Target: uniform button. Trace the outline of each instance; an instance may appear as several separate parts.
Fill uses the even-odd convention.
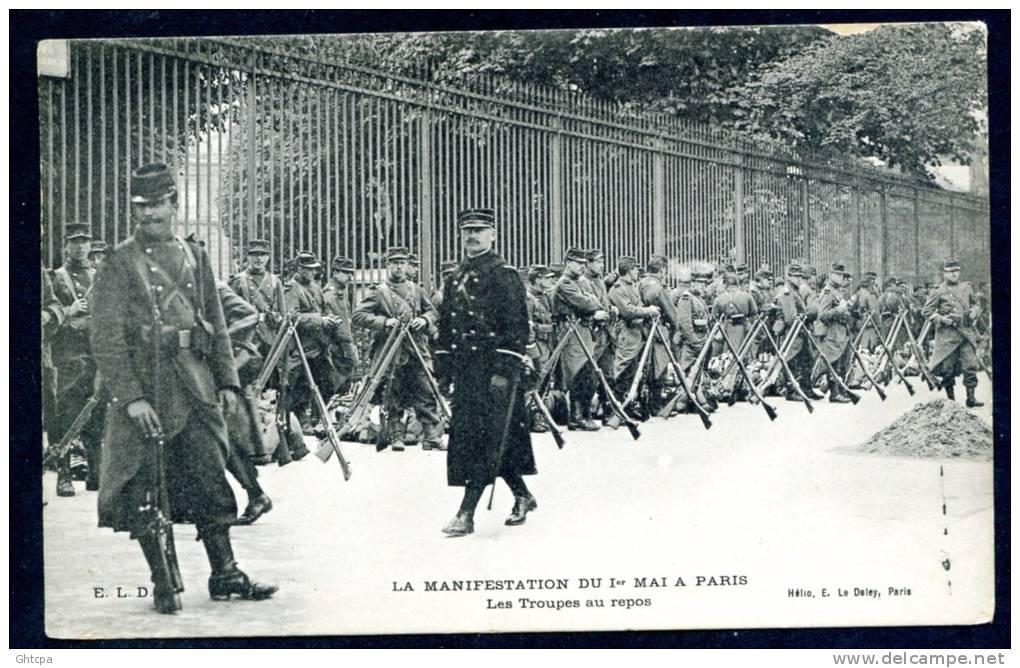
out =
[[[456,350],[457,346],[456,344],[451,344],[451,350]]]
[[[190,283],[187,283],[186,287],[190,289],[191,288],[193,287],[193,284],[189,282]]]
[[[153,250],[151,247],[149,247],[145,249],[145,252],[148,254],[152,254]]]
[[[469,316],[473,316],[475,315],[474,311],[469,310],[468,313]]]
[[[164,288],[165,287],[161,285],[157,285],[156,288],[155,288],[157,292],[162,292]]]
[[[156,270],[156,268],[152,266],[150,266],[150,272],[155,272]]]
[[[473,351],[477,351],[478,350],[477,346],[473,346],[475,345],[471,346],[471,350]]]
[[[470,334],[476,334],[476,330],[472,329],[471,331],[470,329]]]

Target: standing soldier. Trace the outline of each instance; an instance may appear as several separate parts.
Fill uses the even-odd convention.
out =
[[[352,315],[354,325],[372,330],[375,334],[372,352],[373,359],[381,353],[391,328],[407,325],[427,365],[431,363],[427,341],[437,322],[438,314],[419,286],[406,279],[409,254],[405,247],[391,247],[387,254],[387,278],[369,290]],[[436,399],[433,395],[424,369],[412,350],[409,342],[405,342],[394,357],[388,373],[388,382],[380,386],[381,398],[377,394],[376,401],[383,404],[385,420],[379,437],[395,451],[404,451],[404,412],[412,407],[423,429],[423,449],[443,450],[442,432]]]
[[[98,271],[101,266],[106,254],[107,248],[106,242],[101,240],[92,240],[90,246],[88,257],[89,262],[94,271]]]
[[[725,290],[715,298],[712,308],[715,317],[723,321],[722,325],[735,350],[739,350],[748,329],[748,320],[754,318],[758,312],[758,306],[752,296],[740,286],[738,276],[732,273],[728,273],[723,276]],[[725,343],[721,338],[713,343],[713,355],[720,355],[727,350]]]
[[[358,350],[353,336],[349,288],[354,275],[354,261],[348,257],[339,256],[333,259],[331,266],[331,277],[323,291],[325,314],[334,320],[333,335],[329,350],[329,355],[334,371],[330,384],[334,393],[343,395],[347,390],[350,382],[360,362]]]
[[[967,397],[966,402],[967,407],[979,407],[984,405],[975,398],[975,391],[978,381],[976,373],[979,367],[976,350],[979,335],[974,327],[981,315],[981,310],[970,283],[960,283],[960,265],[951,259],[943,264],[943,281],[933,289],[922,310],[922,315],[933,320],[935,331],[934,347],[928,362],[931,370],[942,378],[942,385],[949,399],[955,399],[954,388],[956,376],[962,374]]]
[[[800,282],[800,295],[803,301],[806,306],[812,304],[816,293],[817,277],[817,269],[813,266],[802,266],[802,279]]]
[[[596,294],[586,289],[581,280],[587,263],[587,256],[581,249],[569,248],[564,259],[564,272],[554,287],[552,305],[554,317],[560,325],[561,336],[570,336],[569,340],[561,352],[560,367],[565,390],[569,393],[570,403],[568,430],[596,431],[600,428],[591,420],[591,401],[596,389],[596,375],[581,345],[586,346],[589,352],[594,353],[594,341],[593,330],[609,319],[609,312],[603,308]],[[569,332],[570,321],[576,321],[576,330],[580,335],[580,340]]]
[[[797,318],[806,312],[807,307],[801,296],[800,287],[803,277],[800,265],[796,263],[789,263],[786,269],[786,280],[777,292],[775,300],[776,310],[771,326],[777,342],[781,347]],[[823,398],[813,388],[811,381],[811,371],[812,361],[805,335],[801,333],[791,341],[784,356],[795,378],[793,380],[786,378],[787,384],[784,398],[789,401],[799,401],[803,400],[791,383],[798,383],[803,393],[811,399],[817,400]]]
[[[670,334],[679,329],[679,316],[662,281],[662,272],[668,265],[668,260],[664,255],[653,254],[648,261],[645,274],[638,282],[639,293],[643,305],[655,308],[663,318],[662,324]],[[667,350],[661,341],[655,341],[652,346],[651,367],[646,372],[649,397],[648,404],[644,408],[645,413],[653,413],[661,409],[662,395],[670,361]],[[653,335],[649,327],[645,336]]]
[[[229,532],[238,508],[224,472],[224,454],[229,448],[220,403],[238,402],[239,383],[210,263],[203,248],[173,235],[178,204],[174,177],[164,164],[148,164],[132,172],[132,217],[138,224],[132,237],[118,245],[108,257],[96,285],[91,339],[96,361],[111,398],[106,427],[107,438],[98,508],[99,526],[129,532],[139,543],[153,573],[155,609],[164,614],[180,610],[179,589],[165,589],[160,578],[162,548],[145,509],[153,505],[151,490],[163,471],[166,496],[154,503],[175,522],[193,521],[211,564],[208,592],[213,600],[226,600],[235,595],[248,600],[268,599],[278,588],[253,582],[235,563]],[[165,444],[160,450],[153,447],[155,439]],[[161,451],[164,462],[155,461]]]
[[[866,313],[876,315],[880,313],[879,298],[875,284],[878,275],[872,271],[866,271],[862,277],[861,285],[851,300],[851,307],[857,319],[856,328],[861,335],[858,347],[869,352],[874,352],[879,345],[880,334],[870,322],[865,324]]]
[[[902,295],[900,283],[896,277],[891,276],[886,278],[882,295],[878,299],[877,311],[879,324],[882,329],[881,336],[887,338],[890,334],[893,323],[902,310],[908,309],[908,304]],[[895,351],[907,338],[906,332],[901,331],[895,341],[888,341],[890,349]],[[908,321],[904,326],[910,326]]]
[[[91,320],[89,300],[95,272],[88,260],[91,238],[90,226],[85,223],[70,223],[65,226],[64,251],[65,259],[62,265],[52,273],[52,285],[54,294],[64,309],[64,319],[56,329],[53,345],[54,362],[57,370],[57,396],[55,421],[53,433],[58,440],[62,438],[98,387],[95,362],[90,350],[89,331]],[[98,404],[79,436],[85,448],[88,471],[85,489],[92,491],[98,490],[104,412]],[[71,496],[75,493],[70,472],[70,451],[58,463],[57,496]]]
[[[754,280],[751,282],[749,292],[756,305],[761,309],[774,301],[775,291],[773,285],[773,272],[768,267],[763,267],[756,272]]]
[[[621,256],[618,261],[617,280],[609,291],[609,300],[620,316],[613,353],[613,361],[609,376],[613,385],[613,391],[621,398],[626,395],[633,381],[648,334],[646,321],[660,314],[656,306],[647,306],[642,303],[639,287],[639,267],[636,258],[629,256]],[[607,425],[615,429],[620,425],[620,419],[614,412],[607,421]]]
[[[314,381],[324,399],[332,395],[331,380],[334,372],[329,355],[329,347],[335,325],[324,316],[326,308],[321,286],[315,278],[322,265],[310,251],[300,251],[295,258],[295,273],[285,290],[286,308],[293,320],[311,370]],[[313,399],[311,387],[299,355],[296,345],[292,345],[285,365],[288,387],[287,405],[296,415],[305,435],[315,434],[311,414]],[[291,455],[296,459],[302,458],[308,452],[303,448]]]
[[[677,315],[677,330],[674,339],[679,351],[678,360],[684,372],[688,373],[699,355],[706,341],[709,322],[709,308],[701,297],[699,288],[691,283],[695,276],[702,280],[706,279],[702,273],[695,274],[689,267],[683,267],[677,272],[678,282],[676,301]]]
[[[248,243],[248,268],[229,279],[229,287],[247,302],[255,307],[260,314],[259,325],[256,330],[258,346],[263,355],[267,354],[277,333],[282,317],[287,310],[284,282],[266,268],[271,254],[268,240],[254,239]]]
[[[610,319],[602,322],[593,323],[592,332],[594,346],[592,350],[594,357],[603,373],[608,377],[611,372],[613,363],[613,341],[611,329],[614,323],[613,318],[615,311],[608,297],[608,291],[605,281],[605,260],[603,252],[597,249],[586,250],[587,265],[585,272],[579,281],[585,290],[597,296],[601,309],[610,313]],[[613,414],[608,398],[600,384],[597,388],[603,416],[607,417]]]
[[[841,376],[845,375],[847,363],[848,345],[850,344],[849,325],[851,319],[849,303],[843,292],[843,287],[849,275],[842,263],[832,263],[827,282],[814,298],[812,309],[817,315],[813,325],[814,334],[819,340],[820,353],[828,360],[835,372]],[[827,376],[830,402],[837,403],[846,403],[852,400],[842,392],[839,383]]]
[[[54,294],[50,277],[45,268],[41,266],[41,338],[42,408],[43,426],[50,444],[55,445],[62,434],[57,433],[55,423],[57,394],[56,387],[57,371],[53,363],[52,350],[52,339],[64,319],[64,308]]]
[[[407,281],[415,285],[419,285],[420,273],[420,261],[417,255],[413,253],[409,253],[408,255],[406,277]]]
[[[528,269],[527,298],[535,335],[535,350],[532,356],[536,369],[541,367],[549,358],[556,343],[554,333],[553,314],[549,294],[552,283],[553,274],[545,265],[535,264]]]
[[[442,530],[453,537],[473,533],[473,515],[485,487],[501,476],[514,494],[514,505],[504,524],[511,526],[524,524],[527,513],[538,507],[522,476],[537,474],[527,423],[523,375],[531,371],[525,351],[528,329],[525,289],[519,277],[493,249],[495,218],[492,209],[463,210],[458,216],[466,258],[445,287],[439,322],[437,357],[440,362],[441,376],[452,380],[454,387],[446,483],[465,487],[463,500],[455,517]]]

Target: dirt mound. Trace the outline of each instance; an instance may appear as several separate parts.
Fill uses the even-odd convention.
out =
[[[856,448],[862,452],[886,455],[925,458],[961,458],[987,461],[992,459],[993,432],[983,421],[960,404],[943,398],[921,403]]]

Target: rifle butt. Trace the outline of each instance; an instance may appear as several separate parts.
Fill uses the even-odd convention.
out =
[[[324,463],[327,463],[333,454],[333,450],[332,445],[328,443],[321,444],[316,451],[315,455],[318,459]]]
[[[635,423],[631,422],[626,423],[627,428],[631,435],[634,440],[638,440],[641,436],[640,431],[638,427]]]

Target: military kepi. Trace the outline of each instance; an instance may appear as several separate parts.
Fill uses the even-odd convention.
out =
[[[576,247],[568,248],[564,256],[564,263],[571,262],[578,262],[587,263],[587,254],[582,250]]]
[[[386,257],[387,262],[390,262],[402,260],[408,260],[410,257],[410,251],[405,247],[399,246],[389,247]]]
[[[300,251],[297,255],[295,259],[298,267],[307,268],[319,268],[321,265],[315,255],[308,251]]]
[[[943,271],[952,271],[961,269],[959,262],[955,260],[946,260],[943,265]]]
[[[91,230],[89,224],[76,222],[66,224],[64,230],[64,236],[65,240],[70,240],[79,238],[90,239],[92,238]]]
[[[266,255],[270,254],[270,245],[268,240],[260,239],[251,239],[248,244],[248,254],[262,254]]]
[[[107,251],[107,245],[105,241],[100,240],[96,240],[91,242],[89,251],[88,255],[91,256],[98,253],[105,254]]]
[[[343,256],[338,256],[333,259],[331,267],[333,271],[350,272],[354,272],[355,267],[353,259]]]
[[[459,211],[457,219],[460,228],[475,228],[482,227],[495,228],[495,217],[494,210],[489,208],[475,208]]]
[[[154,203],[176,194],[176,179],[165,163],[151,163],[135,169],[131,175],[131,203]]]

